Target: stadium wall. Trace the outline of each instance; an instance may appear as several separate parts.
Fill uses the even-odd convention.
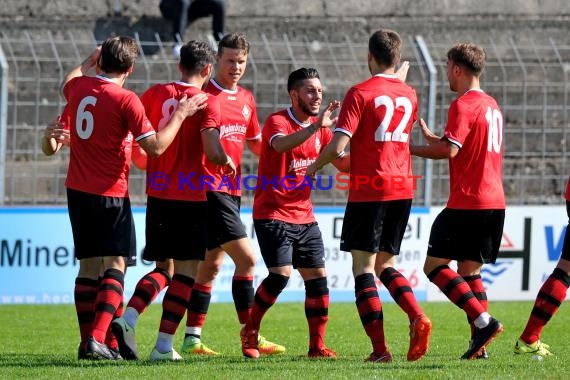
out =
[[[0,208],[0,224],[3,228],[0,241],[0,304],[72,303],[74,280],[79,266],[73,258],[73,242],[66,208]],[[567,221],[565,207],[511,207],[507,209],[505,225],[499,258],[495,265],[485,265],[482,275],[490,300],[533,300],[543,282],[552,271],[560,257]],[[431,224],[442,208],[413,208],[405,234],[401,253],[398,257],[397,267],[409,280],[419,301],[437,301],[446,299],[427,279],[422,270]],[[338,249],[344,211],[342,208],[316,208],[316,216],[323,235],[330,293],[332,302],[353,302],[354,292],[354,283],[351,271],[351,255]],[[138,265],[128,269],[125,282],[125,294],[129,299],[138,280],[154,267],[152,263],[141,261],[140,256],[144,243],[144,208],[135,208],[134,212],[139,252]],[[212,298],[213,302],[232,302],[231,285],[234,268],[233,262],[226,258],[213,289]],[[255,273],[255,287],[268,274],[259,252],[251,216],[251,209],[244,209],[242,215],[258,258]],[[302,278],[294,271],[287,288],[280,297],[281,301],[303,301],[305,292]],[[382,299],[388,302],[392,300],[385,288],[378,282]]]

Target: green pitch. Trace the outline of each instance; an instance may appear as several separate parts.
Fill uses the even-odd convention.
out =
[[[355,305],[351,303],[332,303],[326,343],[340,355],[338,360],[310,360],[303,357],[307,350],[307,327],[302,303],[278,303],[268,313],[262,325],[262,332],[268,339],[285,345],[288,351],[282,356],[264,357],[256,361],[247,360],[241,356],[237,318],[232,304],[212,304],[203,333],[203,341],[216,351],[223,353],[220,357],[191,357],[180,363],[156,363],[145,360],[134,362],[102,362],[80,361],[76,359],[79,336],[73,305],[41,306],[0,306],[0,379],[7,379],[138,379],[328,379],[371,379],[375,378],[442,379],[559,379],[566,378],[570,372],[570,312],[567,305],[563,304],[560,311],[546,328],[542,337],[556,355],[541,362],[531,360],[531,356],[514,356],[513,349],[515,340],[522,330],[532,307],[532,302],[490,302],[490,312],[504,324],[505,330],[488,348],[490,360],[463,361],[459,359],[467,347],[469,330],[464,313],[449,303],[431,303],[422,305],[434,324],[429,352],[421,361],[410,363],[405,360],[408,344],[408,322],[403,312],[393,303],[383,304],[386,336],[389,347],[395,358],[392,364],[373,364],[363,362],[372,350],[358,318]],[[159,305],[153,305],[141,318],[137,327],[138,352],[146,359],[149,355],[156,338],[161,309]],[[183,330],[182,325],[175,340],[175,348],[179,349],[182,342]]]

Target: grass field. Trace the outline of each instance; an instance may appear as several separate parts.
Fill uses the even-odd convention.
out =
[[[277,303],[267,315],[262,325],[262,333],[269,339],[285,345],[289,351],[282,356],[264,357],[256,361],[248,360],[241,356],[239,341],[239,328],[232,304],[212,304],[203,333],[203,341],[224,355],[215,358],[193,357],[179,363],[156,363],[145,360],[134,362],[105,362],[77,361],[76,356],[79,337],[73,305],[38,305],[0,306],[0,379],[44,378],[103,379],[347,379],[399,378],[420,379],[523,379],[527,378],[556,379],[568,378],[570,371],[570,349],[569,338],[570,312],[565,304],[541,336],[557,355],[540,362],[531,360],[529,356],[515,356],[512,351],[515,340],[522,330],[532,306],[532,302],[490,302],[490,312],[504,323],[505,331],[489,347],[490,360],[463,361],[458,359],[467,347],[469,329],[463,313],[450,303],[431,303],[422,305],[434,323],[430,351],[421,361],[410,363],[406,361],[408,342],[408,322],[403,312],[393,303],[384,303],[385,330],[389,347],[394,356],[394,362],[389,364],[375,364],[363,362],[372,349],[357,316],[355,304],[349,303],[332,303],[330,310],[330,318],[326,343],[340,355],[337,360],[310,360],[303,357],[307,350],[307,330],[302,303]],[[137,327],[137,339],[140,353],[145,359],[149,355],[156,337],[161,310],[160,305],[153,305],[141,318]],[[175,348],[180,348],[183,330],[181,327],[175,342]]]

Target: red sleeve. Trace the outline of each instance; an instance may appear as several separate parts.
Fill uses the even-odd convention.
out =
[[[253,96],[250,96],[249,104],[252,108],[252,112],[249,120],[249,124],[247,125],[246,136],[245,136],[247,140],[255,140],[260,138],[261,132],[256,108],[256,104]]]
[[[460,147],[463,145],[466,137],[470,132],[472,124],[471,120],[472,112],[469,110],[464,110],[466,104],[456,101],[451,104],[448,114],[448,118],[444,136],[446,138]]]
[[[214,128],[218,130],[220,129],[221,119],[221,109],[219,101],[216,97],[210,94],[207,94],[208,98],[207,102],[208,104],[204,111],[204,118],[200,129],[201,131],[205,129]]]
[[[287,124],[282,116],[274,114],[269,116],[266,121],[262,130],[262,139],[266,141],[271,146],[272,138],[279,136],[284,136],[288,135],[289,131],[288,132]]]
[[[347,93],[343,101],[335,131],[341,132],[345,133],[351,137],[353,136],[359,126],[364,104],[363,99],[359,91],[353,87]]]
[[[570,201],[570,178],[569,176],[566,189],[565,198],[566,200]]]
[[[142,137],[155,133],[155,131],[146,115],[144,107],[138,96],[133,92],[129,92],[125,97],[123,104],[123,108],[125,112],[126,121],[128,126],[128,130],[132,133],[135,140],[137,141]]]

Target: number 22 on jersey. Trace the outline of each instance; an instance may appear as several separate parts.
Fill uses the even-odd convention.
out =
[[[413,107],[411,100],[406,97],[397,97],[394,102],[391,97],[382,94],[374,99],[376,109],[381,107],[385,107],[384,117],[375,131],[375,141],[382,142],[386,142],[390,141],[395,142],[407,142],[409,138],[409,134],[404,132],[412,115]],[[403,108],[404,114],[398,125],[391,132],[389,128],[392,124],[392,119],[393,119],[396,108]]]

